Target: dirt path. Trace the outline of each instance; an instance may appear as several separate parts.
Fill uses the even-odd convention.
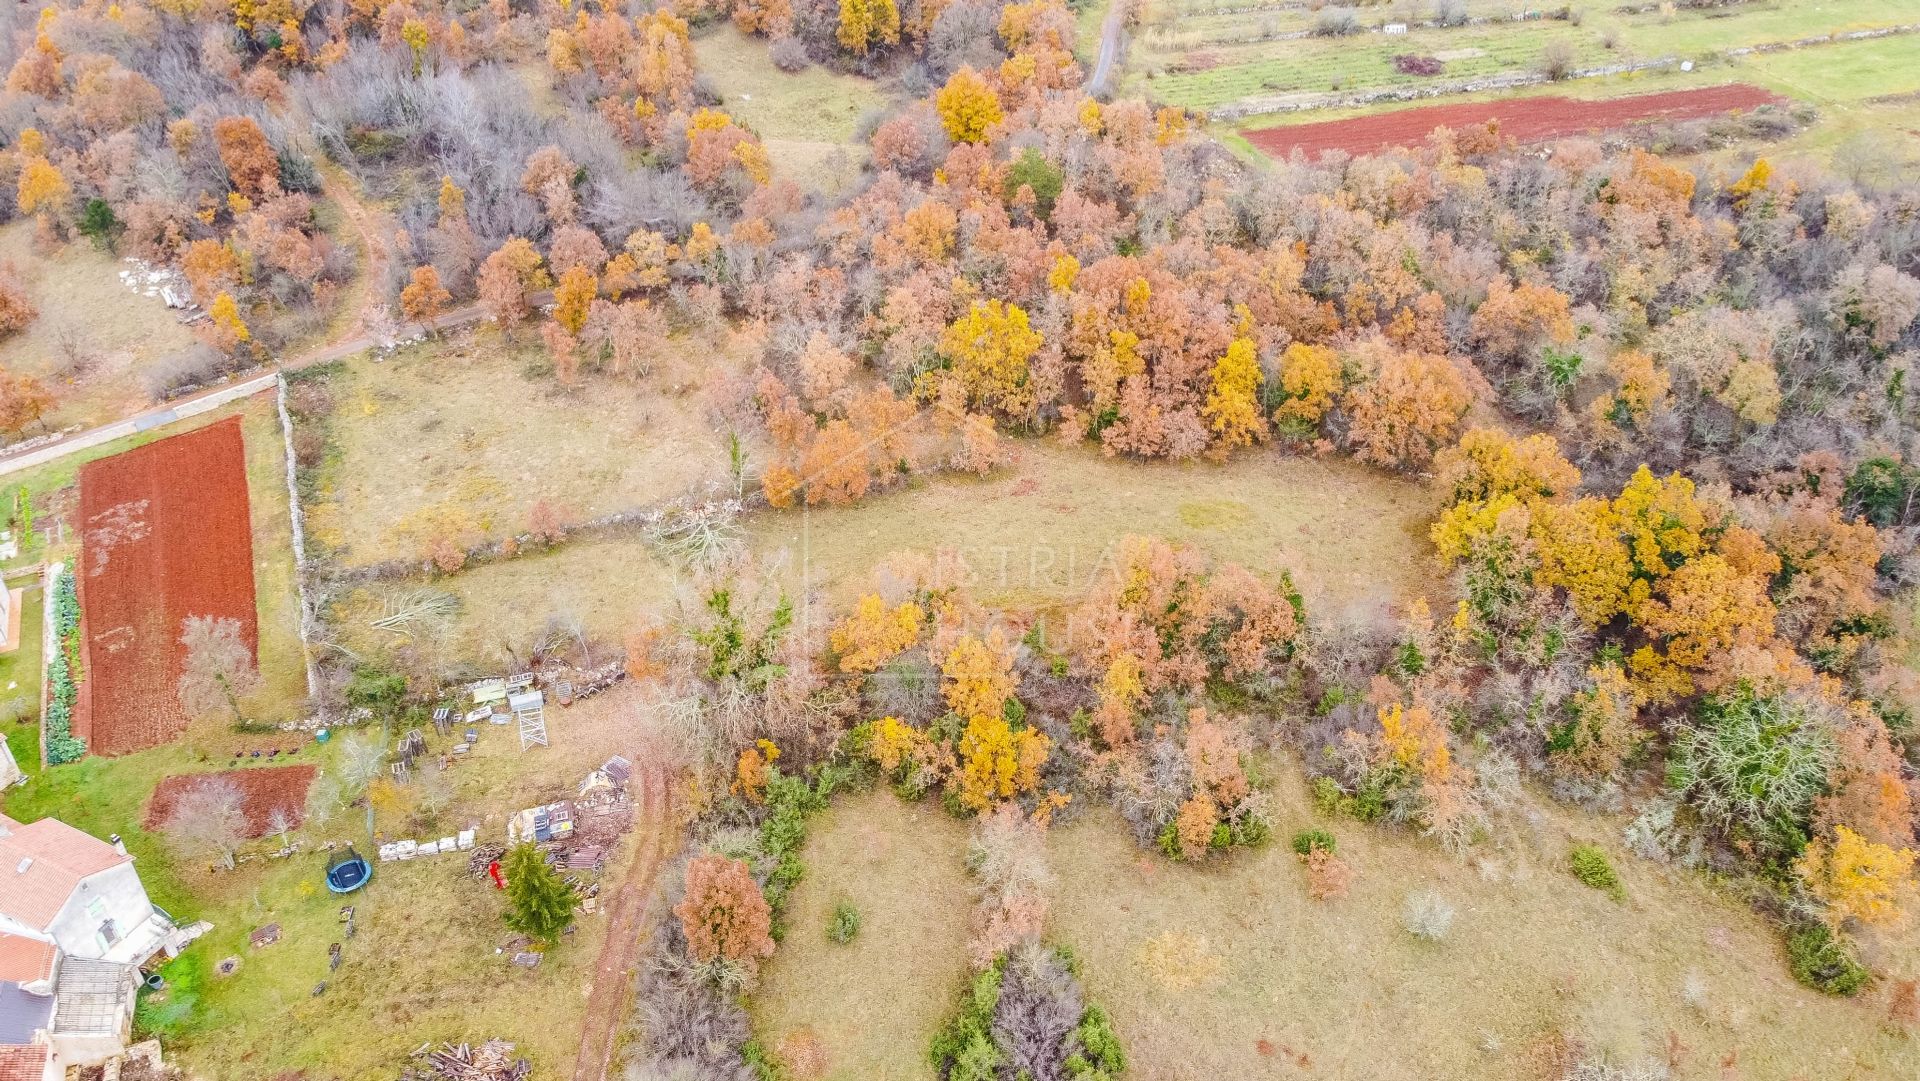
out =
[[[1109,9],[1103,24],[1099,51],[1094,70],[1086,84],[1088,95],[1099,95],[1108,89],[1106,85],[1120,57],[1124,25],[1124,14],[1128,0],[1109,0]]]
[[[356,184],[339,166],[325,165],[319,169],[322,194],[340,208],[342,214],[359,235],[365,263],[356,283],[361,291],[360,301],[352,315],[326,344],[333,345],[365,337],[383,322],[385,305],[383,287],[388,278],[391,257],[386,230],[375,229],[375,214],[361,201]]]
[[[613,1056],[622,1019],[627,1015],[639,963],[646,940],[645,923],[653,896],[653,882],[671,850],[669,775],[662,765],[663,756],[649,744],[636,749],[637,781],[644,791],[637,828],[641,831],[638,851],[608,910],[609,925],[584,1013],[582,1036],[573,1076],[575,1081],[605,1081],[614,1070]]]

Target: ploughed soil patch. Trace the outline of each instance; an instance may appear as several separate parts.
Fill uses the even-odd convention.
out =
[[[236,417],[87,464],[80,472],[83,541],[77,574],[88,658],[82,692],[87,698],[85,729],[74,732],[95,754],[116,755],[160,745],[178,736],[187,724],[176,691],[184,660],[179,644],[185,616],[210,616],[237,619],[248,649],[257,654],[258,638],[249,501],[240,419]]]
[[[1497,122],[1499,134],[1524,143],[1610,130],[1641,122],[1690,120],[1786,102],[1784,98],[1748,83],[1594,100],[1547,95],[1406,109],[1344,120],[1289,125],[1244,132],[1246,138],[1265,153],[1284,160],[1297,148],[1311,158],[1335,149],[1363,155],[1391,147],[1421,144],[1436,127],[1459,129]]]
[[[151,830],[164,827],[178,799],[195,786],[207,782],[231,782],[240,790],[248,837],[259,837],[271,832],[273,813],[278,810],[284,813],[288,828],[296,828],[302,823],[308,790],[318,770],[312,764],[291,766],[251,768],[168,776],[157,785],[147,807],[144,826]]]

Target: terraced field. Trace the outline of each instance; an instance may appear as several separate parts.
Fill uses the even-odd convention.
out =
[[[1707,62],[1732,49],[1794,41],[1816,36],[1901,26],[1920,21],[1912,5],[1896,0],[1827,0],[1821,4],[1756,2],[1701,10],[1539,9],[1475,0],[1466,5],[1464,25],[1438,26],[1432,5],[1380,5],[1349,9],[1356,33],[1318,37],[1314,29],[1340,16],[1294,4],[1242,7],[1224,12],[1217,0],[1190,0],[1158,9],[1134,38],[1129,87],[1171,104],[1209,110],[1248,99],[1399,88],[1540,71],[1550,48],[1561,53],[1566,66],[1583,69],[1670,57]],[[1435,58],[1442,64],[1438,75],[1410,75],[1397,69],[1393,57],[1404,54]],[[1408,25],[1404,35],[1379,32],[1390,21]]]

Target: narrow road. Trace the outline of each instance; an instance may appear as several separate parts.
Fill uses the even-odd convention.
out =
[[[573,1081],[604,1081],[615,1073],[614,1053],[622,1020],[627,1016],[637,973],[646,942],[645,926],[656,876],[669,855],[671,837],[669,775],[662,766],[663,756],[648,745],[635,751],[636,781],[644,789],[635,829],[642,831],[634,861],[607,910],[608,931],[595,972],[584,1013],[580,1047],[577,1053]]]
[[[1124,14],[1128,0],[1109,0],[1109,9],[1103,24],[1099,51],[1094,70],[1086,84],[1086,91],[1092,97],[1109,91],[1107,83],[1120,57],[1124,27]]]
[[[229,402],[272,388],[279,372],[296,370],[337,360],[385,343],[363,335],[315,349],[269,366],[268,370],[234,383],[208,388],[126,419],[79,432],[11,454],[0,455],[0,476],[42,465],[74,453],[214,409]],[[403,338],[420,331],[447,329],[478,322],[488,314],[482,305],[472,304],[444,314],[429,324],[408,324],[397,328],[397,334]]]

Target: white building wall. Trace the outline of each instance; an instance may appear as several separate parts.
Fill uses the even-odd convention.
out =
[[[50,925],[49,932],[56,943],[66,954],[81,958],[126,961],[125,948],[130,939],[151,936],[155,912],[132,863],[128,862],[85,878]],[[103,940],[100,933],[102,924],[111,919],[116,935],[112,944]]]

